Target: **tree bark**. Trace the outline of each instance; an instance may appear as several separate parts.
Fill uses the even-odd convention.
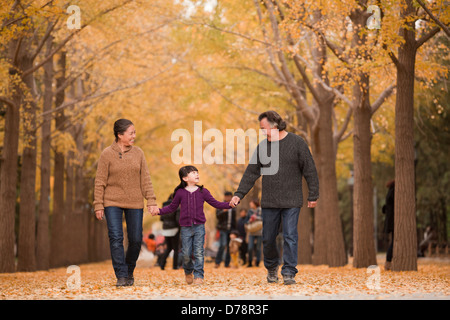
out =
[[[9,55],[10,61],[13,66],[10,70],[10,82],[11,104],[7,104],[5,118],[5,130],[3,146],[3,161],[1,169],[0,194],[0,272],[15,272],[15,255],[14,251],[15,243],[15,234],[14,230],[17,192],[17,181],[19,133],[20,121],[20,107],[23,101],[23,94],[20,85],[20,78],[17,74],[21,68],[23,50],[19,40],[15,39],[9,43]]]
[[[66,245],[64,230],[65,225],[64,186],[64,176],[65,158],[59,147],[55,146],[54,172],[53,201],[53,209],[51,233],[51,248],[50,267],[58,267],[66,263]],[[56,87],[59,88],[65,81],[66,57],[65,51],[62,51],[58,61],[59,71],[58,77],[56,80]],[[56,115],[55,121],[56,131],[63,131],[64,123],[65,121],[64,110],[59,110]],[[64,103],[65,95],[64,90],[61,90],[55,97],[55,109],[63,103]]]
[[[304,202],[303,206],[300,211],[298,226],[298,264],[312,264],[312,257],[311,234],[311,229],[312,225],[311,220],[311,209],[307,207],[307,203],[308,191],[307,184],[303,178],[302,185],[303,183],[303,196]]]
[[[335,267],[344,266],[347,262],[347,258],[342,230],[342,224],[338,209],[338,199],[336,169],[335,165],[336,161],[337,144],[334,143],[332,121],[333,102],[335,98],[335,94],[326,90],[323,86],[319,84],[315,87],[317,92],[317,96],[321,97],[321,101],[315,101],[320,112],[319,113],[317,124],[312,130],[313,152],[318,171],[320,186],[320,198],[314,212],[314,247],[313,264],[327,264],[331,267]],[[319,78],[325,79],[324,82],[328,85],[328,79],[323,67],[327,61],[326,44],[322,38],[317,38],[318,45],[311,49],[314,62],[314,67],[312,71]],[[319,12],[314,13],[316,21],[319,21],[321,17]]]
[[[407,22],[407,27],[400,29],[400,35],[405,41],[398,51],[397,80],[397,89],[395,111],[395,195],[394,218],[394,242],[392,266],[392,270],[399,271],[417,270],[417,236],[415,206],[414,145],[414,80],[416,51],[415,28],[415,21]],[[406,0],[406,7],[401,8],[401,18],[403,19],[415,13],[412,0]]]
[[[50,201],[50,183],[51,157],[50,153],[51,149],[51,125],[52,117],[50,113],[53,103],[53,90],[52,88],[54,75],[53,56],[44,66],[44,94],[43,111],[44,115],[43,122],[41,129],[41,134],[42,138],[41,145],[41,178],[40,195],[38,215],[37,231],[36,242],[37,240],[36,257],[38,270],[47,270],[49,267],[50,247],[49,228]],[[47,41],[46,51],[47,56],[52,50],[53,42],[53,38],[51,35]]]
[[[36,181],[36,159],[37,153],[36,149],[37,145],[36,136],[36,104],[35,100],[36,95],[34,77],[33,72],[23,77],[23,81],[29,91],[27,101],[24,107],[24,145],[22,157],[22,163],[20,187],[20,200],[18,248],[18,262],[17,271],[34,271],[36,268],[35,249],[36,223],[36,195],[35,191]],[[30,50],[27,50],[27,54],[24,57],[24,65],[25,70],[33,66],[33,60],[30,54]]]
[[[370,123],[372,112],[369,98],[370,94],[369,89],[370,85],[369,80],[369,74],[360,71],[353,87],[353,102],[354,124],[353,140],[354,154],[354,181],[353,204],[353,266],[356,268],[366,268],[372,265],[376,265],[376,256],[374,239],[373,206],[373,193],[371,159],[371,137]],[[357,48],[356,56],[362,56],[365,60],[368,54],[364,48],[366,44],[367,38],[365,34],[361,32],[361,28],[365,27],[367,18],[364,11],[356,8],[350,16],[354,26],[353,47]]]

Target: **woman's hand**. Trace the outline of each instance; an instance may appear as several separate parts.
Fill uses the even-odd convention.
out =
[[[98,210],[96,211],[95,212],[96,218],[99,220],[103,220],[104,216],[104,210]]]
[[[161,210],[157,207],[159,206],[149,206],[151,205],[147,206],[148,210],[149,213],[153,216],[158,215],[160,211]]]

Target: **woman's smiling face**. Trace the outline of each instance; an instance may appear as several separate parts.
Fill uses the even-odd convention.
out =
[[[134,125],[130,125],[126,131],[122,134],[118,134],[119,142],[123,144],[124,146],[128,146],[133,145],[136,137],[136,131]]]

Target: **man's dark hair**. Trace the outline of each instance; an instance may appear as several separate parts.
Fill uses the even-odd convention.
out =
[[[262,113],[259,115],[258,120],[260,121],[265,118],[267,118],[268,122],[276,126],[277,129],[281,131],[286,129],[286,123],[278,113],[274,111],[270,110]]]

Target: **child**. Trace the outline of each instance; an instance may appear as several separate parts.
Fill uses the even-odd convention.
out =
[[[240,247],[242,243],[242,239],[239,238],[239,233],[235,230],[233,230],[230,234],[230,241],[229,246],[231,261],[231,266],[234,268],[238,268],[239,250]]]
[[[179,169],[180,184],[174,189],[174,197],[171,204],[160,209],[159,214],[161,215],[171,213],[177,210],[178,206],[181,205],[179,222],[181,229],[180,237],[182,242],[183,266],[185,273],[187,283],[202,284],[204,276],[204,257],[205,225],[206,219],[203,209],[203,205],[205,201],[217,209],[231,209],[229,203],[216,201],[208,190],[202,186],[197,185],[199,178],[198,170],[193,166],[186,166]],[[195,257],[193,262],[192,255]]]

